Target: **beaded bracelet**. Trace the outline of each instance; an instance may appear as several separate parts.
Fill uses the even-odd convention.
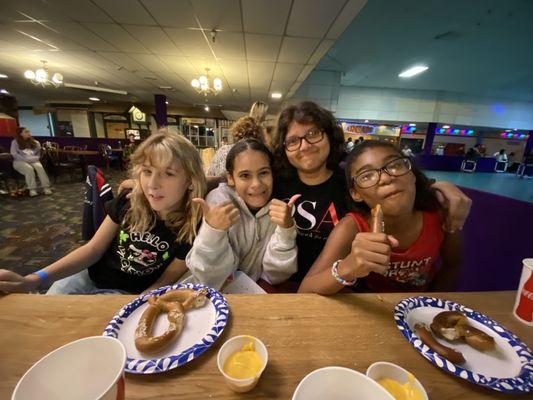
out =
[[[352,286],[356,284],[357,278],[350,281],[348,281],[344,279],[339,275],[338,270],[338,264],[342,261],[341,259],[334,262],[331,269],[332,276],[340,283],[343,285],[348,286]]]

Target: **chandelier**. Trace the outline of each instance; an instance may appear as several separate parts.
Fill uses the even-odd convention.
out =
[[[50,75],[46,66],[46,60],[41,60],[43,66],[35,71],[29,70],[25,71],[24,75],[31,83],[35,85],[44,87],[49,86],[53,86],[57,88],[63,84],[63,75],[57,72],[52,75],[50,80]]]
[[[209,74],[209,68],[206,68],[206,74],[192,80],[191,83],[192,86],[197,92],[205,95],[212,94],[217,95],[222,89],[222,82],[220,78],[216,77],[213,80],[211,85]]]

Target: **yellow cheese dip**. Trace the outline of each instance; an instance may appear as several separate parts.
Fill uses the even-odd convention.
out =
[[[224,372],[231,377],[235,379],[245,379],[254,377],[259,373],[263,366],[263,361],[255,349],[254,342],[249,343],[244,345],[241,350],[235,352],[228,357],[224,365]]]
[[[397,400],[424,400],[423,396],[419,389],[415,385],[415,380],[413,375],[409,373],[409,379],[406,383],[402,384],[395,380],[388,378],[384,378],[377,381],[382,386]]]

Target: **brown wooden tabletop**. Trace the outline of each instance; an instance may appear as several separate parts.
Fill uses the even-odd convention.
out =
[[[318,368],[335,365],[351,368],[364,373],[369,365],[377,361],[388,361],[399,364],[413,373],[425,387],[431,400],[460,400],[530,398],[530,395],[512,396],[480,387],[448,374],[429,363],[410,345],[397,328],[392,313],[395,303],[408,296],[404,294],[344,294],[331,297],[312,295],[270,294],[266,295],[226,295],[231,311],[229,322],[223,334],[212,347],[197,359],[182,367],[160,374],[143,376],[126,374],[126,399],[290,399],[299,381],[308,373]],[[0,399],[9,399],[18,380],[30,366],[51,351],[73,340],[100,334],[118,310],[136,296],[53,296],[13,294],[0,297]],[[256,388],[245,394],[234,393],[227,388],[217,368],[216,355],[222,343],[230,337],[246,333],[260,338],[267,346],[269,353],[269,363]],[[458,302],[487,315],[513,332],[531,348],[533,344],[532,329],[516,320],[511,313],[515,296],[515,292],[479,292],[475,293],[444,293],[431,295]]]

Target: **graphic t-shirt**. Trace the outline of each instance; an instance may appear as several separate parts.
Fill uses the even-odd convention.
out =
[[[131,231],[124,226],[123,219],[131,204],[123,194],[110,202],[108,206],[108,214],[113,221],[121,226],[119,232],[101,259],[88,269],[90,278],[94,281],[97,287],[104,289],[114,288],[124,290],[133,293],[140,293],[151,285],[157,280],[172,261],[176,258],[184,260],[191,246],[186,243],[177,243],[175,234],[168,228],[162,220],[157,220],[155,225],[150,231],[142,232]]]
[[[423,225],[420,235],[409,248],[402,250],[393,250],[391,254],[390,265],[385,275],[372,272],[366,277],[358,280],[355,290],[379,292],[404,292],[425,291],[432,280],[438,269],[438,262],[440,251],[440,247],[444,237],[441,218],[438,212],[429,212],[423,211]],[[348,214],[357,224],[359,232],[370,232],[371,230],[364,215],[352,212]]]
[[[337,169],[328,180],[318,185],[308,185],[302,182],[297,175],[291,178],[275,178],[274,197],[287,201],[295,194],[301,194],[300,198],[296,201],[293,210],[293,215],[298,231],[296,242],[298,249],[298,272],[292,276],[291,280],[300,282],[304,277],[322,250],[329,235],[335,226],[348,211],[345,180],[343,171]]]

